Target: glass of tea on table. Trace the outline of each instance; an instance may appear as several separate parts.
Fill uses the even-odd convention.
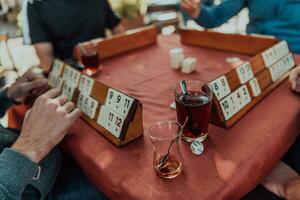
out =
[[[160,121],[151,126],[148,130],[148,134],[154,149],[153,162],[154,167],[157,173],[160,177],[169,179],[174,178],[180,174],[183,169],[183,165],[184,163],[180,148],[181,136],[183,128],[178,122],[172,121]]]
[[[174,86],[174,92],[176,104],[176,108],[178,121],[181,125],[188,117],[188,120],[182,134],[182,139],[188,142],[192,142],[196,140],[200,140],[200,143],[207,138],[209,123],[210,114],[213,95],[213,88],[205,83],[200,81],[194,80],[189,80],[185,81],[183,80],[179,82]]]
[[[96,46],[92,45],[88,47],[83,47],[85,46],[80,45],[81,59],[82,64],[84,65],[84,69],[83,71],[88,75],[93,75],[99,72],[100,61],[98,49]]]

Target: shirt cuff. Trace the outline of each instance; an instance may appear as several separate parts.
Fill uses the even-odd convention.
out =
[[[8,98],[7,94],[7,90],[5,89],[1,89],[0,92],[0,106],[1,104],[0,113],[0,117],[2,117],[5,113],[7,109],[13,105],[13,101],[9,98]]]
[[[18,196],[21,195],[24,190],[28,184],[32,181],[34,177],[36,177],[40,170],[39,166],[24,155],[10,148],[7,148],[3,150],[3,151],[0,155],[0,182],[7,190],[10,194]]]
[[[121,19],[117,16],[115,14],[115,16],[111,18],[108,24],[108,28],[112,29],[116,27],[121,21]]]

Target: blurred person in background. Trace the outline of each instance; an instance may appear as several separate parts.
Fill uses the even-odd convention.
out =
[[[288,151],[281,161],[272,171],[262,182],[262,185],[266,187],[270,191],[282,198],[290,200],[300,200],[300,175],[299,177],[300,171],[300,141],[299,136],[292,146]],[[291,71],[289,80],[291,85],[291,90],[296,94],[300,95],[300,65]]]
[[[289,46],[294,53],[300,53],[300,1],[298,0],[226,0],[222,0],[219,6],[202,0],[181,0],[180,3],[182,9],[192,19],[201,26],[205,28],[214,28],[219,26],[226,22],[234,16],[238,14],[242,9],[247,8],[249,9],[249,22],[246,30],[248,34],[254,33],[256,34],[271,35],[281,40],[286,40],[289,44]]]
[[[112,10],[107,0],[58,0],[24,0],[23,9],[24,26],[23,31],[24,40],[25,44],[33,44],[40,59],[42,67],[47,71],[49,71],[54,58],[67,59],[72,58],[74,48],[78,43],[97,38],[105,38],[105,29],[111,29],[114,34],[125,32],[120,22],[120,20]]]
[[[258,199],[279,200],[283,199],[294,200],[300,200],[300,138],[297,136],[296,140],[282,159],[266,177],[262,180],[261,185],[259,185],[253,190],[244,197],[243,196],[242,200],[254,200]],[[289,83],[290,81],[291,91],[295,93],[295,95],[300,95],[300,66],[298,66],[290,72]]]

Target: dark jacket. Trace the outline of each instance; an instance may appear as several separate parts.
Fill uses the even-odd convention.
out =
[[[23,193],[29,187],[33,187],[39,191],[41,195],[41,199],[44,199],[52,186],[53,185],[59,171],[61,162],[61,157],[60,153],[58,149],[54,149],[47,157],[37,164],[33,162],[28,158],[20,153],[9,148],[15,141],[18,137],[19,131],[12,129],[7,129],[0,125],[0,194],[0,199],[11,200],[20,200]],[[7,109],[12,105],[12,101],[6,96],[6,92],[4,90],[0,90],[0,118],[4,115]],[[33,178],[37,176],[39,169],[39,165],[41,168],[41,172],[40,176],[38,180],[33,180]]]

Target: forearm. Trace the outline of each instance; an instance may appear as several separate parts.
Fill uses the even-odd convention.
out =
[[[287,186],[289,182],[293,181],[293,180],[298,178],[299,176],[296,172],[284,163],[282,162],[280,162],[272,171],[262,182],[262,185],[272,192],[278,196],[286,198],[286,187]]]
[[[208,6],[204,4],[201,4],[200,12],[198,17],[194,19],[198,24],[206,28],[214,28],[219,26],[226,22],[231,18],[237,14],[244,8],[245,4],[245,0],[225,0],[219,5]]]
[[[11,149],[6,148],[0,155],[0,199],[9,199],[16,200],[21,199],[21,195],[25,188],[33,179],[37,174],[39,170],[39,167],[27,157]]]
[[[121,24],[123,23],[120,23],[112,29],[112,31],[114,35],[124,33],[125,31],[125,29],[123,25]]]
[[[35,49],[38,56],[40,60],[40,64],[43,69],[47,72],[50,71],[52,63],[53,63],[54,57],[53,48],[51,43],[46,42],[44,43],[40,43],[34,44]]]

